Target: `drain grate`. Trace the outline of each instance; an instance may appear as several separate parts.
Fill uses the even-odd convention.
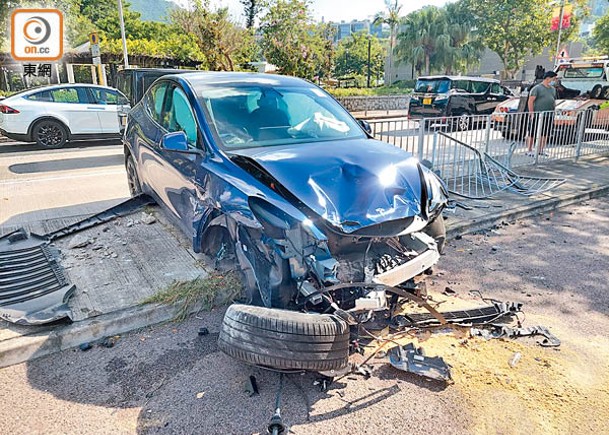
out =
[[[71,313],[67,301],[74,291],[76,286],[71,285],[62,268],[57,261],[58,253],[49,245],[49,239],[28,233],[21,229],[0,238],[0,318],[18,324],[39,324],[48,323],[65,318],[71,318]]]

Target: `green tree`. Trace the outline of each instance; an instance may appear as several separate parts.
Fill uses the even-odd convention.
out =
[[[600,54],[606,55],[609,54],[609,13],[597,20],[593,32],[592,47]]]
[[[244,67],[255,58],[257,49],[253,34],[231,22],[227,8],[222,8],[212,11],[207,0],[205,1],[196,0],[191,10],[180,9],[174,10],[171,14],[171,22],[185,32],[194,35],[200,50],[207,62],[207,67],[211,70],[219,70],[232,71]]]
[[[321,77],[327,77],[332,69],[334,57],[331,29],[327,24],[314,24],[309,12],[309,0],[276,0],[261,19],[261,44],[264,57],[271,63],[277,66],[281,73],[310,79],[316,76]]]
[[[244,15],[246,19],[246,28],[250,29],[254,27],[256,17],[261,11],[264,5],[263,0],[240,0],[241,5],[242,4],[244,12]]]
[[[445,11],[434,6],[428,6],[408,14],[401,23],[401,31],[398,36],[398,41],[396,52],[399,61],[411,63],[419,73],[423,70],[427,76],[434,70],[439,70],[444,66],[450,46],[451,40],[448,30],[448,23]]]
[[[509,77],[513,78],[522,69],[527,57],[541,54],[544,48],[550,47],[553,54],[557,40],[557,32],[552,32],[550,27],[552,11],[556,5],[544,0],[461,0],[464,6],[472,15],[474,24],[478,31],[484,45],[498,54]],[[574,0],[576,11],[571,27],[562,33],[562,40],[566,41],[577,33],[578,24],[586,13],[585,0]]]
[[[357,76],[360,85],[365,84],[368,71],[368,46],[370,43],[370,69],[371,77],[376,77],[383,72],[386,49],[379,39],[365,32],[359,32],[340,41],[337,48],[334,74],[337,78]]]
[[[374,25],[385,24],[389,25],[390,29],[389,46],[389,69],[393,69],[393,57],[396,44],[397,33],[401,18],[400,17],[400,13],[402,6],[398,4],[398,0],[390,1],[392,0],[385,0],[386,10],[377,14],[373,22]],[[391,85],[392,81],[392,77],[386,77],[387,84]]]

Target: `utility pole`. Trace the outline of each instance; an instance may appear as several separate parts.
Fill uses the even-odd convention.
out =
[[[555,69],[558,64],[558,58],[560,50],[562,33],[562,27],[564,15],[565,0],[561,0],[559,19],[558,36],[557,48],[555,54],[555,61],[554,65]]]
[[[124,60],[124,65],[125,69],[129,67],[128,55],[127,50],[124,21],[122,0],[118,0],[118,8],[120,28],[121,32],[122,44]]]
[[[368,61],[367,68],[367,89],[371,87],[370,81],[371,83],[371,37],[372,36],[368,35],[368,54],[367,63]]]

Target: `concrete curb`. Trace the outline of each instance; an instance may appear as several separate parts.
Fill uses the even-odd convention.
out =
[[[5,367],[52,354],[87,342],[91,342],[106,337],[120,334],[166,322],[176,317],[177,307],[158,305],[144,305],[130,308],[57,328],[49,332],[17,337],[0,342],[0,368]],[[587,200],[609,194],[609,186],[596,186],[583,192],[575,194],[564,194],[559,197],[550,199],[543,199],[509,210],[500,211],[478,220],[456,224],[448,227],[447,238],[453,239],[458,235],[462,235],[489,228],[504,221],[511,221],[536,215]]]
[[[47,332],[17,337],[0,342],[0,368],[20,363],[48,355],[89,342],[169,321],[175,318],[177,311],[177,307],[154,304],[134,307],[103,315],[57,328]]]
[[[447,239],[453,239],[458,235],[462,235],[490,228],[504,221],[512,221],[537,215],[570,205],[609,194],[609,186],[596,186],[583,192],[574,194],[564,194],[556,198],[538,200],[532,203],[522,206],[492,214],[478,220],[474,219],[470,222],[458,223],[453,226],[448,223],[447,234]]]

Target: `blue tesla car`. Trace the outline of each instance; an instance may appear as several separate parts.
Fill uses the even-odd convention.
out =
[[[202,72],[160,77],[130,112],[124,137],[125,161],[131,193],[151,195],[192,241],[194,251],[207,253],[219,263],[240,269],[244,284],[243,301],[257,306],[324,311],[386,308],[388,298],[382,287],[397,288],[432,267],[438,260],[445,233],[441,213],[448,199],[443,183],[410,153],[372,138],[366,123],[357,121],[324,90],[304,80],[284,76],[246,73]]]

